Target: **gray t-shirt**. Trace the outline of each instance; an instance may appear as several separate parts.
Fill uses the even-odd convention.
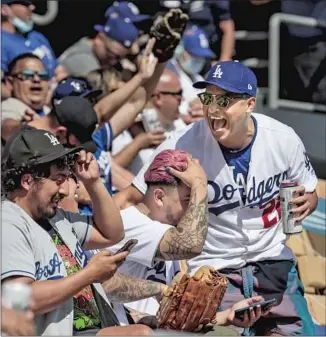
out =
[[[89,39],[87,37],[83,37],[78,41],[67,49],[59,58],[61,64],[66,67],[71,76],[81,76],[86,77],[88,73],[97,69],[102,68],[98,60],[94,54],[92,49],[89,43],[88,44]]]
[[[67,277],[67,272],[64,264],[51,236],[54,227],[71,251],[75,258],[81,266],[86,266],[87,260],[83,250],[91,235],[93,222],[91,217],[63,211],[62,209],[58,209],[56,214],[53,218],[49,219],[50,229],[46,230],[32,219],[23,209],[11,201],[5,200],[1,201],[2,211],[2,269],[1,280],[14,276],[28,277],[34,280],[56,280]],[[64,302],[51,311],[45,314],[38,315],[35,320],[37,335],[72,335],[73,325],[73,298]],[[110,305],[100,284],[92,284],[106,302]]]

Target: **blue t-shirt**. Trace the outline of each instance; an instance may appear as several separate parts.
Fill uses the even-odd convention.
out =
[[[54,71],[58,64],[58,62],[54,52],[49,42],[46,37],[42,34],[36,31],[32,31],[23,36],[23,35],[15,33],[11,33],[3,30],[1,30],[1,38],[2,42],[1,49],[1,69],[5,72],[7,72],[7,68],[9,63],[16,57],[21,54],[31,52],[39,57],[43,61],[44,65],[49,73],[50,78],[53,78]]]
[[[111,151],[113,139],[113,133],[111,123],[107,122],[96,131],[93,136],[93,140],[96,144],[97,150],[94,155],[97,160],[99,167],[100,172],[100,176],[106,188],[111,195],[113,194],[112,189],[111,159],[109,151]],[[87,205],[79,205],[79,210],[81,214],[88,215],[92,215],[92,210],[91,206]]]
[[[249,167],[251,154],[251,150],[256,137],[257,131],[257,120],[251,115],[255,127],[255,131],[252,139],[250,143],[243,149],[236,151],[229,149],[220,144],[221,149],[227,164],[232,171],[234,180],[239,190],[244,205],[246,201],[246,190],[247,178]]]

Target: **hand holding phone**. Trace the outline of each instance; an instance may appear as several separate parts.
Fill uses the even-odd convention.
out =
[[[259,306],[261,307],[262,312],[268,309],[272,306],[274,306],[277,302],[275,298],[273,298],[273,299],[265,301],[257,302],[249,306],[245,307],[235,310],[235,317],[239,319],[243,319],[245,312],[248,312],[249,314],[249,309],[251,308],[256,309],[258,305]]]

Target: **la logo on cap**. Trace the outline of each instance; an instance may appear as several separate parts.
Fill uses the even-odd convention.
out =
[[[45,136],[47,136],[53,146],[59,145],[60,143],[56,137],[48,133],[44,133]]]
[[[223,72],[221,68],[221,65],[217,65],[217,66],[213,74],[213,78],[221,78],[223,74]]]

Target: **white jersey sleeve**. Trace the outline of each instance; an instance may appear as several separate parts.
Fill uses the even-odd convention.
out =
[[[289,168],[290,166],[289,175],[289,180],[298,181],[299,185],[305,186],[306,192],[313,192],[317,186],[318,180],[315,173],[308,156],[303,143],[297,134],[295,133],[294,143],[295,145],[290,154],[290,159]]]
[[[154,266],[155,262],[154,260],[158,246],[166,231],[173,227],[172,226],[155,221],[152,220],[140,212],[133,206],[121,211],[121,212],[125,233],[125,238],[117,244],[109,248],[110,252],[114,253],[118,250],[130,239],[137,239],[138,242],[127,257],[127,261],[137,262],[140,264],[150,268]]]

